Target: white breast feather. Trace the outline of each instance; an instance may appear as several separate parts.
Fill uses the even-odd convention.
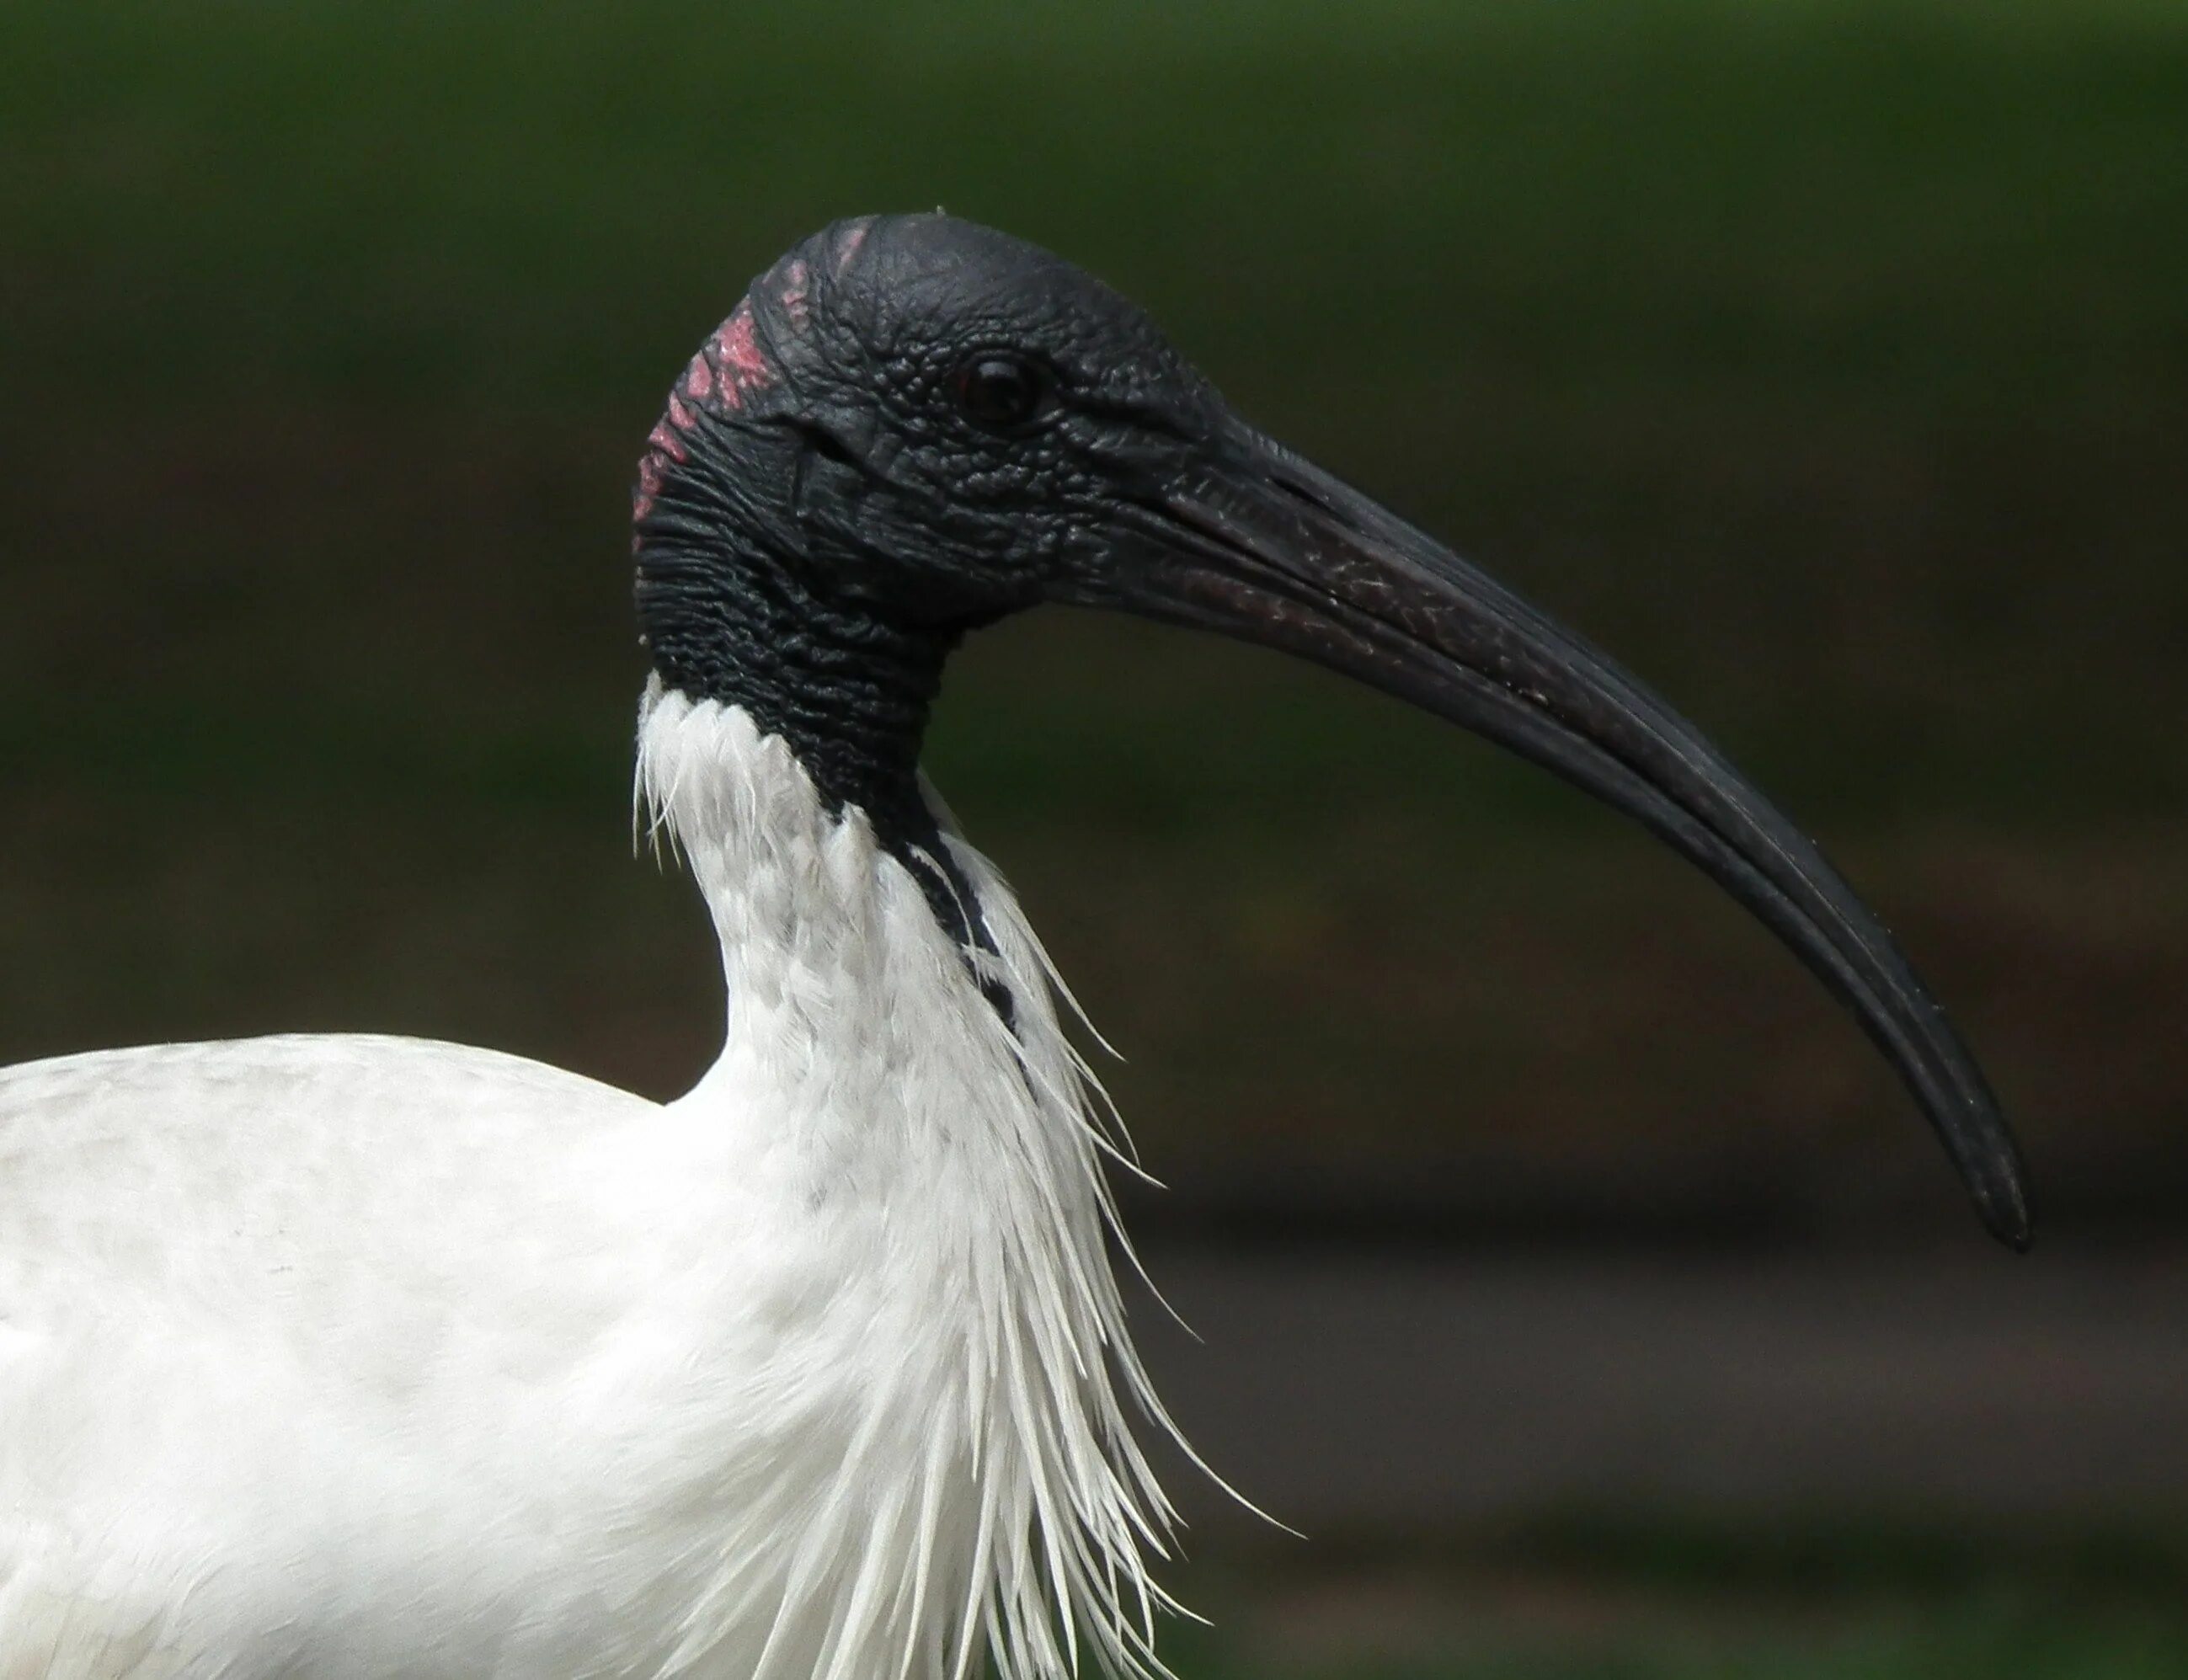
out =
[[[783,1676],[961,1675],[992,1644],[1001,1680],[1045,1680],[1073,1673],[1082,1643],[1107,1671],[1133,1677],[1162,1673],[1151,1648],[1153,1610],[1167,1600],[1147,1574],[1146,1555],[1161,1553],[1173,1515],[1130,1430],[1130,1410],[1170,1429],[1133,1350],[1103,1239],[1114,1221],[1098,1157],[1108,1143],[1088,1096],[1099,1091],[1057,1021],[1048,960],[1004,883],[983,858],[951,837],[1015,1002],[1015,1036],[986,1003],[909,871],[879,851],[863,819],[817,820],[805,780],[779,740],[761,740],[742,713],[655,695],[640,731],[641,802],[689,858],[721,932],[731,1002],[730,1046],[713,1078],[809,1096],[796,1168],[816,1203],[881,1192],[897,1244],[877,1259],[905,1285],[883,1348],[928,1343],[931,1358],[887,1373],[854,1441],[815,1500],[800,1585],[830,1625],[819,1667],[783,1667]],[[950,1631],[942,1646],[911,1650],[910,1667],[876,1666],[888,1629],[908,1646]],[[733,779],[692,770],[693,764],[752,766]],[[757,1533],[726,1549],[748,1558],[765,1551]],[[761,835],[773,855],[756,858],[744,838]],[[825,1090],[810,1080],[818,1067],[837,1069]]]
[[[1104,1243],[1111,1219],[1090,1080],[1057,1022],[1046,958],[994,871],[951,837],[1015,1002],[1015,1034],[997,1018],[905,866],[877,845],[863,818],[829,816],[792,757],[740,712],[653,692],[640,719],[642,809],[689,858],[722,937],[730,1002],[724,1054],[692,1093],[664,1107],[516,1057],[405,1040],[301,1038],[111,1052],[0,1071],[0,1677],[504,1676],[515,1680],[701,1675],[733,1680],[961,1680],[991,1651],[999,1680],[1065,1680],[1080,1659],[1129,1680],[1159,1675],[1148,1559],[1161,1554],[1174,1518],[1130,1431],[1135,1411],[1170,1431],[1133,1351]]]

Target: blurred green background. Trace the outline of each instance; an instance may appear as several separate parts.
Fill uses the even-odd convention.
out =
[[[1144,302],[1252,418],[1440,533],[1650,677],[1815,830],[1904,938],[1989,1066],[2029,1145],[2055,1245],[2165,1244],[2188,1169],[2188,8],[2161,0],[1820,0],[742,7],[214,0],[0,11],[0,1062],[123,1040],[360,1027],[494,1043],[667,1095],[704,1067],[719,1024],[715,958],[685,886],[629,862],[628,735],[638,682],[623,531],[634,459],[674,372],[781,247],[837,215],[940,205],[1057,247]],[[1157,1234],[1667,1244],[1975,1241],[1945,1169],[1860,1038],[1762,934],[1641,837],[1538,775],[1311,671],[1140,625],[1057,614],[995,631],[959,662],[929,762],[972,835],[1011,872],[1094,1018],[1130,1057],[1111,1083],[1169,1197],[1134,1209]],[[2005,1556],[1947,1523],[1919,1545],[1831,1527],[1782,1572],[1753,1579],[1672,1531],[1554,1553],[1508,1593],[1469,1541],[1415,1598],[1504,1606],[1447,1659],[1435,1616],[1413,1644],[1285,1637],[1204,1650],[1209,1675],[2137,1675],[2188,1672],[2170,1510],[2121,1579],[2081,1563],[2113,1517],[2099,1508]],[[1313,1597],[1265,1559],[1227,1587],[1249,1629]],[[1380,1587],[1336,1593],[1368,1624]]]

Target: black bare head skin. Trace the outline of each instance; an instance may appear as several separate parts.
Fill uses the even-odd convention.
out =
[[[1224,406],[1135,306],[1079,269],[1025,242],[942,214],[869,217],[837,223],[800,245],[760,278],[678,387],[678,399],[697,423],[680,431],[691,459],[663,463],[662,488],[640,521],[641,606],[656,630],[648,599],[673,577],[655,558],[696,542],[717,552],[725,535],[757,544],[815,592],[909,627],[960,630],[1041,599],[1048,584],[1074,565],[1097,563],[1119,497],[1154,488],[1176,469],[1178,444],[1221,428]]]
[[[906,856],[943,854],[916,777],[920,742],[947,655],[967,630],[1048,597],[1078,593],[1061,584],[1098,572],[1122,525],[1178,473],[1191,445],[1223,430],[1222,403],[1132,304],[1079,269],[1024,241],[940,214],[862,217],[837,223],[802,243],[764,274],[684,372],[642,465],[634,509],[638,613],[656,671],[669,687],[747,708],[763,730],[785,736],[831,806],[863,810],[883,843]],[[956,902],[966,885],[922,873],[946,924],[963,932]]]
[[[642,466],[636,502],[637,604],[655,668],[670,687],[747,708],[763,727],[786,735],[831,803],[860,806],[886,835],[927,827],[913,778],[921,733],[947,653],[967,630],[1059,594],[1101,569],[1117,537],[1186,465],[1185,456],[1229,424],[1221,401],[1132,304],[1049,252],[973,223],[937,214],[864,217],[833,224],[770,268],[685,372]]]

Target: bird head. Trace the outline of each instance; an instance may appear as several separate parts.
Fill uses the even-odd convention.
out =
[[[1113,609],[1260,643],[1341,672],[1492,739],[1629,815],[1711,877],[1782,939],[1855,1017],[1900,1074],[1948,1152],[1989,1231],[2018,1249],[2031,1223],[2017,1151],[1982,1072],[1887,932],[1810,842],[1689,724],[1612,660],[1430,536],[1244,422],[1128,300],[1058,257],[1007,235],[938,213],[840,222],[800,245],[764,274],[683,374],[641,467],[635,505],[640,616],[663,681],[723,701],[758,699],[792,646],[824,641],[826,674],[869,662],[853,686],[905,694],[912,754],[943,657],[965,631],[1046,601]]]
[[[1214,461],[1218,443],[1250,436],[1141,311],[1093,278],[1035,245],[939,214],[865,218],[837,224],[802,244],[764,273],[685,372],[642,468],[639,504],[642,559],[690,519],[700,547],[729,525],[795,572],[799,586],[908,626],[967,628],[1047,600],[1074,599],[1097,588],[1174,485]]]

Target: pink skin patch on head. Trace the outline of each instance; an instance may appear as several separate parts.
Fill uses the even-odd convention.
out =
[[[855,257],[867,234],[869,223],[862,222],[849,228],[843,235],[836,257],[835,272],[840,275]]]
[[[710,349],[719,345],[718,366],[728,382],[740,394],[773,382],[774,369],[756,341],[754,317],[748,301],[742,304],[709,341]],[[740,406],[736,399],[731,398],[731,406]]]
[[[650,433],[647,440],[651,450],[651,459],[665,458],[680,465],[689,459],[689,453],[686,445],[672,427],[668,419],[664,417]]]
[[[657,425],[654,436],[648,440],[657,446],[641,460],[639,469],[639,481],[633,503],[634,521],[643,520],[650,514],[662,487],[666,471],[659,442],[663,428]]]
[[[719,413],[741,409],[747,395],[777,381],[776,369],[758,342],[753,307],[748,298],[720,325],[687,365],[668,399],[666,412],[648,437],[648,452],[640,466],[638,487],[634,497],[634,519],[644,520],[651,511],[673,466],[685,465],[691,456],[685,434],[695,431],[701,411]],[[809,275],[804,262],[793,262],[786,271],[787,288],[781,300],[795,324],[803,326],[806,316]]]
[[[793,259],[785,271],[785,285],[781,295],[781,302],[793,325],[801,330],[807,324],[809,311],[809,272],[804,260]]]

